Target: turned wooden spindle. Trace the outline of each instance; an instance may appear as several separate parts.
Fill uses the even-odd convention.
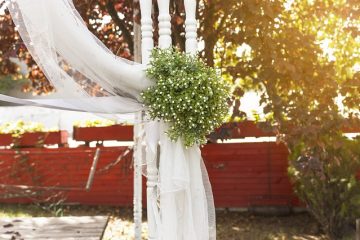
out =
[[[198,46],[197,37],[197,31],[196,10],[196,0],[184,0],[186,17],[185,25],[186,37],[186,52],[188,53],[195,54],[197,51]]]
[[[152,50],[154,46],[153,35],[153,30],[151,14],[152,10],[152,1],[150,0],[140,0],[141,18],[141,29],[142,41],[141,39],[142,47],[141,45],[142,51],[142,63],[144,64],[148,64],[150,60],[151,49]]]
[[[136,122],[134,126],[134,193],[133,197],[134,223],[134,228],[135,240],[141,240],[142,226],[142,147],[141,138],[139,138],[139,135],[142,131],[143,125],[140,123],[142,119],[141,113],[137,113],[135,120]]]
[[[155,213],[153,208],[158,206],[155,204],[157,200],[155,194],[158,181],[158,172],[157,163],[155,159],[156,153],[153,153],[147,146],[146,153],[147,175],[147,207],[148,229],[148,239],[153,240],[157,239],[157,233],[156,218]],[[152,0],[140,0],[141,17],[142,45],[142,63],[146,65],[149,63],[150,59],[151,51],[154,47],[152,27],[152,20],[151,16],[152,6]]]
[[[172,45],[171,32],[171,19],[169,11],[170,0],[158,0],[159,12],[159,19],[158,17],[159,23],[159,48],[167,48],[171,46]]]

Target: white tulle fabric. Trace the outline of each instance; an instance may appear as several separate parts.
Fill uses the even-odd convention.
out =
[[[169,128],[162,123],[160,141],[161,145],[160,162],[159,170],[160,174],[160,200],[161,206],[160,213],[162,221],[169,224],[163,224],[160,231],[162,240],[169,239],[180,240],[187,239],[191,240],[204,239],[215,239],[214,233],[215,227],[213,223],[209,229],[209,217],[207,193],[204,188],[203,173],[204,169],[202,163],[201,153],[198,146],[194,146],[190,148],[185,148],[181,140],[174,142],[170,140],[164,132]]]
[[[158,188],[150,199],[151,203],[151,209],[147,209],[154,213],[158,228],[158,240],[216,240],[216,221],[214,203],[212,190],[206,168],[202,158],[199,146],[194,146],[190,148],[186,148],[181,140],[175,141],[171,141],[166,133],[170,127],[162,121],[151,121],[144,123],[145,135],[144,139],[146,147],[146,159],[143,159],[143,163],[157,160],[157,142],[160,142],[160,151]],[[145,167],[143,175],[147,174]]]
[[[18,99],[0,94],[0,100],[23,105],[31,105],[71,110],[113,114],[136,113],[144,110],[140,97],[140,92],[153,84],[145,75],[143,65],[134,63],[118,57],[113,54],[89,31],[74,6],[71,0],[7,0],[9,11],[22,38],[33,57],[55,88],[61,98],[53,99]],[[216,238],[215,225],[215,214],[211,188],[199,147],[185,148],[181,140],[173,142],[167,137],[166,133],[168,126],[160,121],[147,121],[142,123],[144,131],[140,131],[137,137],[142,139],[141,143],[146,145],[146,155],[142,162],[157,161],[157,147],[159,142],[161,147],[159,165],[157,187],[150,199],[152,208],[147,211],[153,211],[156,217],[157,235],[157,240],[204,240]],[[96,97],[89,90],[97,89]]]
[[[71,0],[17,0],[9,2],[8,6],[18,31],[29,51],[46,76],[55,88],[58,96],[62,97],[61,104],[66,103],[69,108],[90,110],[94,112],[115,113],[112,107],[116,103],[116,113],[125,113],[138,111],[142,109],[142,105],[138,100],[140,91],[150,86],[151,82],[144,76],[144,66],[118,57],[111,53],[88,29],[73,5]],[[97,88],[96,95],[101,97],[93,98],[90,90]],[[101,101],[100,105],[95,102]]]

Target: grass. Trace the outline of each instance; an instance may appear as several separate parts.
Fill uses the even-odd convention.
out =
[[[219,211],[217,214],[217,239],[222,240],[319,240],[323,240],[327,239],[321,233],[318,226],[311,216],[306,213],[288,215],[286,216],[256,216],[248,213],[244,213],[224,211]],[[71,216],[83,216],[106,215],[110,216],[109,224],[105,233],[104,240],[133,240],[132,208],[122,208],[98,206],[93,207],[81,206],[63,206],[55,208],[54,206],[40,205],[0,204],[0,218],[9,217]],[[144,220],[143,231],[144,240],[145,239],[147,230],[145,221]]]
[[[1,204],[0,207],[0,218],[10,218],[21,217],[25,217],[40,216],[38,217],[47,216],[52,216],[55,214],[54,213],[50,211],[46,211],[38,206],[34,205],[30,205],[10,204]]]
[[[283,216],[257,216],[247,213],[225,212],[217,212],[217,229],[218,239],[223,240],[227,239],[236,240],[287,240],[291,239],[298,240],[325,240],[326,238],[322,234],[317,224],[309,214],[305,213],[294,214]]]

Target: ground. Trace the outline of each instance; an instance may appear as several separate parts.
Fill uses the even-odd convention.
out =
[[[314,240],[325,240],[326,238],[321,234],[317,225],[313,218],[306,213],[300,213],[283,216],[255,216],[251,214],[228,211],[217,211],[217,239],[220,240]],[[41,206],[28,205],[0,204],[0,217],[38,216],[71,215],[77,216],[100,215],[110,215],[110,220],[108,226],[105,232],[104,240],[131,240],[133,235],[132,211],[130,208],[98,207],[70,206],[57,207]],[[143,227],[143,235],[145,240],[146,234],[146,222]]]

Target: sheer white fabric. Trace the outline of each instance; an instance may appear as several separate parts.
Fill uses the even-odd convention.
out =
[[[167,123],[161,122],[151,122],[145,123],[145,130],[146,134],[153,132],[145,138],[147,149],[146,153],[147,161],[156,161],[157,157],[155,143],[160,142],[160,153],[159,168],[158,191],[151,194],[155,195],[151,198],[154,202],[150,204],[153,212],[157,219],[158,233],[157,240],[207,240],[216,240],[216,226],[214,202],[211,186],[201,154],[199,146],[194,146],[190,148],[185,148],[183,142],[180,140],[174,142],[169,139],[166,133],[169,128]],[[158,199],[160,204],[158,209]]]
[[[145,77],[143,65],[137,64],[118,57],[113,54],[89,31],[70,0],[8,0],[8,7],[19,32],[27,47],[37,63],[62,97],[61,99],[47,99],[29,100],[12,98],[4,95],[0,95],[0,100],[23,105],[30,105],[110,114],[133,113],[144,110],[139,93],[153,83]],[[154,191],[149,211],[155,211],[158,240],[203,240],[216,238],[215,225],[215,214],[210,183],[201,156],[199,147],[185,148],[181,140],[173,142],[167,137],[166,133],[168,126],[162,122],[147,121],[137,137],[143,140],[138,141],[146,146],[146,158],[150,161],[157,161],[157,148],[159,141],[161,145],[159,168],[159,177],[157,181],[158,191]],[[96,85],[100,89],[95,97],[86,89],[93,89]],[[144,165],[147,159],[143,159]]]
[[[151,82],[145,76],[142,65],[118,57],[111,53],[88,29],[70,0],[18,0],[9,2],[8,8],[26,46],[33,57],[51,83],[62,98],[61,104],[66,103],[67,107],[84,109],[95,112],[114,113],[114,109],[108,107],[117,104],[116,113],[136,112],[142,109],[142,105],[139,101],[141,91],[150,86]],[[94,99],[86,89],[93,89],[98,86],[97,96],[102,96]],[[100,100],[104,104],[95,104]],[[78,101],[73,101],[74,97]]]

